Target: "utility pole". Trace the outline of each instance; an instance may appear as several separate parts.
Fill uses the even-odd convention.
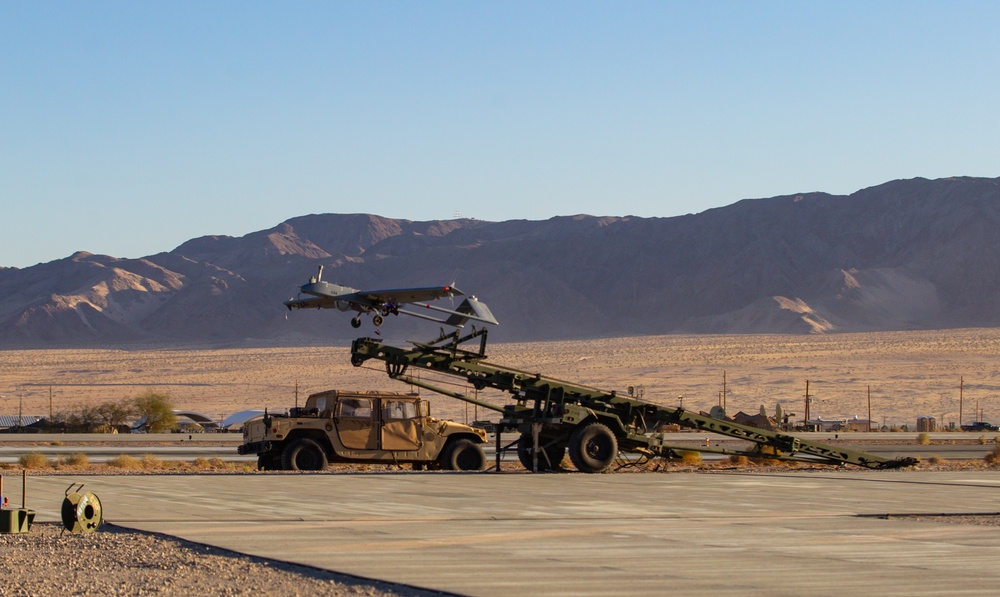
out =
[[[49,420],[51,421],[53,418],[53,389],[51,385],[49,387]]]
[[[811,400],[813,396],[809,392],[809,380],[806,380],[805,403],[805,425],[809,427],[810,415],[810,406]]]
[[[867,387],[868,411],[868,430],[869,434],[872,431],[871,426],[871,395],[870,384]]]
[[[959,423],[960,429],[963,422],[963,403],[964,399],[963,395],[964,391],[964,375],[960,379],[960,406]]]
[[[723,395],[722,393],[723,402],[722,406],[724,411],[726,410],[727,388],[727,379],[726,370],[723,373]]]
[[[297,379],[295,383],[294,398],[296,410],[298,407],[299,384],[299,383]]]

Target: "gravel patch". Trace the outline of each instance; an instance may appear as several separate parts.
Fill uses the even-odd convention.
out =
[[[890,514],[884,517],[888,520],[911,520],[936,523],[959,524],[982,526],[1000,526],[1000,513],[967,514],[965,513],[946,513],[942,514]]]
[[[140,532],[109,524],[103,524],[97,532],[86,534],[71,534],[55,523],[35,523],[28,534],[0,534],[0,596],[29,597],[39,595],[137,595],[185,596],[200,594],[234,596],[322,595],[345,596],[428,596],[440,593],[352,577],[347,575],[235,553],[162,535]]]

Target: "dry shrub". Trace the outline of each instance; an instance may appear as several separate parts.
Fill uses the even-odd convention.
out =
[[[681,450],[679,453],[682,462],[686,464],[700,464],[702,461],[702,457],[701,453],[697,451],[687,450]]]
[[[750,459],[744,455],[730,455],[729,460],[730,464],[737,466],[746,466],[750,463]]]
[[[64,464],[73,467],[86,467],[90,465],[89,459],[86,454],[82,453],[74,453],[65,458]]]
[[[61,441],[53,441],[48,443],[50,444],[48,445],[57,447],[63,445],[63,442]]]
[[[193,468],[205,470],[212,468],[211,462],[207,459],[203,457],[199,457],[194,460],[192,464]]]
[[[17,461],[21,467],[25,469],[40,469],[49,468],[52,466],[46,455],[36,452],[20,455]]]
[[[933,456],[928,459],[929,464],[934,465],[941,465],[945,463],[945,460],[941,457],[937,456]]]
[[[153,455],[149,454],[145,454],[141,456],[141,468],[145,470],[154,470],[163,468],[163,463],[161,459]]]
[[[930,435],[927,433],[919,433],[916,442],[920,445],[930,445]]]
[[[1000,463],[1000,446],[996,446],[992,452],[985,454],[984,461],[989,464],[996,464]]]
[[[981,445],[985,445],[989,442],[987,442],[987,438],[984,436],[980,436],[978,439],[979,444]]]
[[[140,460],[132,456],[125,454],[121,454],[107,461],[108,466],[115,468],[128,469],[139,469],[142,465]]]

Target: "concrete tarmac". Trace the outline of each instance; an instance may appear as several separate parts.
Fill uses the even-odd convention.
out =
[[[830,471],[769,473],[631,473],[612,474],[444,473],[204,475],[184,476],[48,476],[27,478],[28,507],[37,511],[36,521],[57,521],[66,487],[74,481],[101,498],[106,520],[122,526],[174,536],[239,552],[412,586],[467,595],[763,595],[774,596],[876,594],[881,597],[928,595],[995,595],[1000,587],[1000,527],[907,518],[878,518],[886,514],[996,514],[1000,509],[1000,472]],[[5,474],[5,493],[19,504],[20,478]]]

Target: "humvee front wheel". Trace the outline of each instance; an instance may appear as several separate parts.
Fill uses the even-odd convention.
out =
[[[468,439],[459,439],[447,448],[441,459],[443,468],[447,470],[472,471],[479,471],[486,467],[486,456],[481,446]]]
[[[606,471],[613,463],[617,455],[618,448],[617,439],[613,433],[606,425],[594,422],[574,430],[570,437],[569,448],[569,453],[572,463],[579,471],[587,473],[597,473]]]
[[[281,454],[276,454],[268,453],[259,455],[257,464],[258,470],[262,471],[275,470],[281,470],[282,466],[281,461]]]
[[[284,470],[305,471],[313,471],[324,470],[328,464],[325,452],[316,441],[306,438],[300,438],[287,445],[282,454],[281,464]]]

